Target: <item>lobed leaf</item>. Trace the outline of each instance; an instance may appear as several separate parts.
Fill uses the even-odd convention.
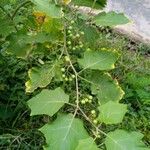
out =
[[[97,146],[92,138],[91,137],[89,138],[80,140],[78,145],[76,149],[74,150],[100,150]]]
[[[125,114],[127,111],[127,105],[125,104],[121,104],[116,102],[110,101],[106,103],[107,104],[102,105],[98,108],[100,112],[99,117],[98,115],[98,119],[101,123],[102,122],[106,124],[114,124],[121,123]]]
[[[100,103],[103,104],[104,104],[110,101],[117,101],[121,100],[124,94],[124,93],[120,86],[119,86],[117,81],[112,79],[110,75],[107,73],[102,73],[99,71],[93,71],[90,76],[89,79],[89,80],[91,83],[91,88],[92,94],[97,95],[97,97]]]
[[[57,6],[54,2],[51,1],[53,0],[30,0],[35,4],[36,8],[34,8],[38,11],[45,13],[47,16],[54,18],[60,18],[64,15],[63,14],[61,7]]]
[[[116,130],[112,132],[109,132],[107,135],[107,137],[105,142],[106,148],[108,150],[150,150],[150,149],[146,147],[144,143],[142,142],[143,134],[142,134],[138,132],[132,132],[130,133],[123,130]]]
[[[125,17],[123,13],[118,13],[111,11],[113,12],[107,12],[109,13],[104,12],[100,13],[93,18],[94,23],[98,26],[108,26],[113,27],[113,26],[125,24],[129,22],[129,19],[126,17]]]
[[[84,54],[84,58],[80,59],[78,59],[78,63],[85,69],[103,70],[107,70],[114,69],[114,63],[117,61],[118,57],[118,53],[116,52],[104,50],[100,50],[98,51],[86,51]]]
[[[54,90],[46,90],[48,89],[42,90],[42,92],[37,95],[29,100],[27,103],[31,110],[31,116],[36,115],[40,115],[45,114],[51,116],[53,116],[63,105],[69,101],[69,96],[65,94],[63,90],[61,88],[57,88]]]
[[[89,138],[89,136],[87,132],[86,131],[83,126],[83,122],[80,119],[74,118],[75,117],[71,114],[66,115],[62,114],[57,117],[57,119],[51,124],[47,124],[43,126],[40,130],[45,136],[48,147],[45,148],[48,150],[75,150],[78,145],[78,144],[80,140]]]
[[[83,6],[92,7],[98,9],[103,8],[106,4],[106,0],[97,0],[95,3],[94,0],[72,0],[72,2],[74,5]]]
[[[55,74],[55,63],[54,65],[48,64],[46,64],[41,67],[34,67],[28,71],[28,75],[30,79],[25,83],[26,87],[26,92],[31,93],[39,87],[42,88],[46,87],[51,81]]]

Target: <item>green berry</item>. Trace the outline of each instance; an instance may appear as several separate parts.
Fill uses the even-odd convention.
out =
[[[69,34],[69,37],[73,37],[73,34]]]
[[[76,46],[76,49],[80,48],[78,47],[80,46]]]
[[[70,35],[72,33],[69,29],[68,32]]]
[[[98,133],[96,136],[96,138],[100,138],[101,137]]]
[[[73,79],[71,78],[69,78],[69,81],[73,81]]]
[[[83,44],[78,46],[81,48],[83,47]]]
[[[94,124],[97,124],[98,122],[95,118],[93,121]]]
[[[75,75],[71,75],[72,78],[75,78]]]
[[[64,78],[67,76],[64,74],[61,76]]]
[[[69,29],[72,30],[74,28],[71,26],[69,26]]]
[[[93,96],[89,95],[88,97],[91,101],[93,98]]]
[[[81,104],[85,104],[86,103],[85,100],[81,100]]]
[[[65,56],[65,61],[68,62],[70,61],[70,58],[67,56]]]
[[[61,68],[61,71],[64,72],[65,72],[65,68]]]
[[[90,103],[92,103],[92,100],[87,101]]]
[[[66,76],[65,81],[68,81],[68,78]]]
[[[91,112],[92,116],[94,114],[96,114],[96,112],[97,111],[93,110]]]
[[[89,101],[88,98],[85,98],[85,102],[88,102]]]
[[[70,45],[71,45],[71,41],[68,41],[67,44]]]
[[[82,31],[80,32],[82,36],[83,35],[86,34]]]
[[[81,36],[78,34],[76,34],[76,37],[79,38]]]
[[[91,49],[89,48],[85,49],[88,51],[91,51]]]
[[[72,24],[74,24],[76,22],[72,20],[71,23]]]

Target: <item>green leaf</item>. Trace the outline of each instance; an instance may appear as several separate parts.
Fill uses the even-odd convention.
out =
[[[92,5],[94,4],[94,0],[72,0],[72,3],[75,5],[84,6],[91,7],[98,9],[99,9],[105,6],[106,4],[106,0],[97,0],[95,4],[96,5]],[[94,6],[95,7],[93,7],[93,6]]]
[[[4,36],[5,37],[9,35],[11,33],[15,31],[15,27],[14,26],[10,21],[11,20],[5,19],[1,19],[0,17],[0,35]]]
[[[42,88],[46,87],[51,81],[55,74],[55,63],[54,65],[48,64],[44,64],[46,65],[42,65],[42,67],[34,67],[28,71],[28,75],[30,79],[27,81],[25,85],[26,85],[26,92],[32,93],[35,90],[39,87]]]
[[[78,59],[78,63],[85,69],[90,69],[103,70],[107,70],[114,69],[115,65],[114,67],[114,63],[117,61],[118,57],[118,53],[116,52],[105,50],[98,50],[100,51],[96,50],[98,51],[86,51],[84,54],[84,58],[80,59]]]
[[[61,7],[57,6],[54,2],[51,1],[53,0],[31,0],[36,6],[35,10],[36,8],[36,10],[44,13],[48,16],[52,17],[53,18],[60,18],[64,15],[63,14]]]
[[[33,44],[38,43],[53,42],[59,39],[55,36],[56,35],[46,33],[44,32],[38,32],[38,33],[34,35],[35,34],[31,35],[24,35],[24,36],[25,43]]]
[[[94,20],[93,18],[94,23],[98,26],[108,26],[113,27],[113,26],[125,24],[129,22],[129,19],[126,17],[125,17],[123,13],[117,13],[112,11],[112,12],[105,13],[105,12],[100,13],[94,17]]]
[[[80,140],[78,145],[76,149],[74,150],[100,150],[97,146],[92,138],[88,138],[86,139]]]
[[[75,150],[80,140],[89,138],[89,136],[87,132],[86,131],[83,126],[83,122],[80,119],[74,118],[75,117],[71,114],[67,114],[69,115],[59,115],[55,121],[51,124],[47,124],[43,126],[40,130],[44,135],[46,139],[46,141],[48,145],[47,150]]]
[[[97,97],[100,103],[103,104],[108,102],[109,101],[117,101],[121,100],[124,94],[124,93],[120,86],[119,86],[117,81],[112,79],[110,75],[107,73],[102,73],[99,71],[94,71],[91,73],[91,77],[90,75],[89,80],[91,83],[92,84],[91,87],[92,94],[97,95]]]
[[[64,39],[62,38],[63,36],[63,31],[62,33],[63,29],[63,25],[61,20],[56,18],[47,17],[47,21],[44,22],[41,27],[43,31],[47,32],[45,33],[50,33],[50,34],[52,37],[56,37],[57,39],[61,39],[59,38]]]
[[[114,124],[121,123],[125,114],[127,111],[127,105],[125,104],[120,104],[116,102],[110,101],[106,103],[107,104],[102,105],[98,108],[100,112],[99,117],[98,115],[98,119],[101,123],[102,122],[106,124]]]
[[[42,92],[37,95],[29,100],[28,103],[29,108],[30,106],[31,112],[31,116],[36,115],[47,114],[45,115],[53,116],[63,105],[69,101],[69,96],[65,94],[63,90],[61,88],[57,88],[54,90],[46,90],[48,89],[42,90]]]
[[[7,39],[9,41],[9,45],[7,49],[7,53],[13,54],[14,55],[20,58],[26,58],[32,50],[32,48],[33,48],[31,44],[27,44],[25,38],[26,36],[23,35],[26,33],[19,32],[15,34],[11,34]]]
[[[112,132],[110,132],[106,135],[108,135],[106,139],[105,143],[107,150],[150,150],[150,149],[146,147],[142,141],[143,136],[144,135],[138,132],[133,132],[129,133],[123,130],[116,130]]]

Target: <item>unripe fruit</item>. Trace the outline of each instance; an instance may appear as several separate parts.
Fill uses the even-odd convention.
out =
[[[61,76],[64,78],[67,76],[64,74]]]
[[[72,24],[76,23],[72,20],[71,23]]]
[[[81,36],[78,34],[76,34],[77,39],[79,37]]]
[[[74,28],[71,26],[69,26],[69,29],[72,30]]]
[[[72,78],[75,78],[75,75],[71,75]]]
[[[92,103],[92,100],[87,101],[90,103]]]
[[[88,98],[85,98],[85,102],[88,102],[89,101]]]
[[[73,34],[69,34],[69,37],[73,37]]]
[[[81,48],[83,47],[83,44],[78,46]]]
[[[96,112],[97,111],[93,110],[92,109],[91,114],[96,114]]]
[[[85,100],[81,100],[81,104],[85,104],[86,103]]]
[[[95,118],[93,121],[94,124],[97,124],[98,122]]]
[[[91,101],[93,98],[93,96],[89,95],[88,97]]]
[[[97,136],[96,134],[96,138],[99,138],[102,137],[98,134]]]
[[[65,68],[61,68],[61,71],[64,72],[65,72]]]
[[[82,31],[80,32],[82,36],[83,35],[86,34]]]
[[[68,78],[66,76],[65,81],[68,81]]]
[[[72,33],[69,29],[68,32],[70,35]]]
[[[70,58],[67,56],[65,56],[65,61],[68,62],[70,61]]]
[[[87,48],[86,51],[91,51],[91,49],[89,48]]]
[[[71,41],[68,41],[67,44],[70,45],[71,45]]]
[[[69,81],[73,81],[73,79],[71,78],[69,78]]]

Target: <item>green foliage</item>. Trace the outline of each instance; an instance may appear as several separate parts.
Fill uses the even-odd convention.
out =
[[[89,136],[85,129],[84,129],[82,121],[78,119],[74,118],[75,117],[71,114],[65,115],[60,114],[57,118],[52,124],[47,124],[43,126],[40,130],[44,135],[45,135],[47,144],[48,144],[46,148],[48,150],[56,149],[57,150],[61,150],[63,149],[68,150],[72,150],[76,149],[77,145],[80,140],[89,138]]]
[[[85,6],[89,7],[93,6],[93,8],[99,9],[105,6],[106,4],[106,0],[97,0],[95,3],[94,0],[85,0],[87,1],[83,0],[72,0],[72,2],[74,5]]]
[[[55,75],[55,65],[52,66],[51,64],[44,64],[46,65],[42,65],[42,66],[37,68],[33,68],[28,71],[28,75],[30,79],[30,80],[26,82],[26,92],[32,93],[36,89],[39,87],[42,88],[46,87],[51,81],[52,79]]]
[[[100,112],[100,113],[98,117],[99,121],[104,123],[107,124],[114,124],[121,123],[125,114],[127,111],[127,105],[123,104],[120,104],[116,102],[110,101],[106,103],[107,104],[102,105],[98,108]]]
[[[31,115],[45,114],[51,116],[53,116],[63,105],[69,101],[69,96],[65,94],[63,90],[59,88],[58,88],[54,90],[46,90],[46,89],[44,90],[39,94],[32,98],[28,101],[28,106],[30,107],[31,111]]]
[[[23,77],[20,77],[23,88],[19,93],[22,98],[16,94],[17,104],[14,110],[14,104],[10,107],[5,107],[6,102],[3,102],[0,113],[0,117],[3,121],[10,118],[14,121],[9,121],[13,128],[17,121],[26,114],[29,120],[20,123],[22,127],[18,130],[24,130],[25,133],[27,129],[35,128],[39,130],[39,135],[44,134],[47,143],[33,149],[41,149],[41,147],[48,150],[77,150],[81,149],[97,150],[100,148],[105,149],[102,140],[105,144],[107,150],[115,144],[114,140],[118,140],[118,135],[120,139],[124,136],[128,138],[130,134],[123,130],[116,130],[107,134],[107,129],[100,130],[101,123],[108,124],[114,124],[121,123],[127,111],[127,105],[119,103],[123,96],[124,92],[118,84],[117,80],[112,78],[110,74],[107,72],[115,68],[115,64],[119,57],[118,52],[113,48],[101,48],[99,32],[95,27],[94,23],[98,26],[114,26],[120,24],[127,23],[128,19],[123,15],[112,12],[99,14],[92,19],[89,13],[84,20],[72,4],[80,6],[89,6],[92,8],[102,8],[106,2],[105,0],[95,2],[91,0],[83,1],[73,0],[72,2],[67,0],[58,1],[48,0],[32,0],[23,2],[24,1],[10,1],[10,11],[7,7],[3,7],[7,4],[3,0],[1,7],[3,14],[0,19],[7,30],[3,33],[4,26],[0,31],[2,38],[1,47],[3,54],[10,53],[18,58],[22,58],[26,66],[23,66],[25,74]],[[127,145],[121,142],[121,147],[129,149],[138,147],[137,142],[141,140],[142,136],[135,132],[133,140],[129,140]],[[19,115],[13,120],[13,115],[18,113],[18,110],[24,107],[23,114]],[[8,83],[0,85],[0,91],[5,92]],[[17,149],[28,149],[26,145],[22,147],[17,147]],[[13,83],[13,87],[18,81],[18,77]],[[40,125],[36,126],[36,121],[42,122]],[[141,141],[139,145],[145,147]],[[35,119],[35,124],[30,120]],[[105,141],[103,135],[107,136]],[[96,144],[100,143],[101,147]],[[16,74],[22,70],[18,70]],[[2,59],[2,64],[5,64]],[[12,116],[8,116],[12,113]]]
[[[118,57],[117,53],[115,53],[111,51],[100,50],[98,51],[87,51],[84,53],[84,57],[83,59],[79,59],[78,61],[81,66],[85,69],[89,69],[102,70],[109,70],[114,68],[114,64],[116,61]]]
[[[119,14],[118,14],[114,12],[109,12],[107,13],[103,12],[94,17],[94,21],[96,25],[101,26],[110,26],[110,27],[114,26],[128,23],[130,21],[124,16],[125,15],[121,13]]]
[[[92,138],[88,138],[86,139],[80,140],[78,145],[75,150],[100,150],[97,146]]]
[[[35,10],[38,11],[42,12],[49,16],[53,18],[61,18],[63,14],[61,7],[57,6],[55,6],[57,5],[53,3],[52,0],[41,0],[43,1],[39,0],[31,0],[35,5],[35,7],[36,5]]]
[[[96,71],[92,73],[89,80],[91,83],[91,88],[92,94],[97,95],[97,97],[99,101],[100,104],[102,104],[106,103],[110,101],[116,101],[116,102],[122,99],[122,98],[124,94],[123,90],[122,90],[119,85],[118,87],[118,83],[117,81],[112,79],[110,75],[111,74],[102,73],[104,74],[100,73],[102,72]]]
[[[7,19],[0,18],[0,23],[1,21],[0,28],[0,35],[4,36],[5,37],[6,37],[15,30],[14,26],[13,26],[12,22],[11,22]]]
[[[108,133],[108,137],[107,137],[105,142],[107,150],[123,150],[127,149],[134,150],[149,150],[149,148],[146,148],[144,144],[141,140],[143,137],[143,135],[141,133],[135,132],[128,133],[128,132],[121,130],[115,130],[115,131]]]

